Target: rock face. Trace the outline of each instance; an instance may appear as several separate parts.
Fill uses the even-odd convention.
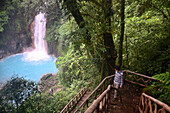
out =
[[[0,59],[1,59],[7,56],[14,54],[23,52],[23,48],[27,48],[27,47],[31,46],[31,42],[32,42],[30,38],[25,34],[21,33],[22,34],[17,34],[17,36],[15,36],[15,34],[11,36],[10,40],[6,40],[5,43],[6,44],[1,44],[0,47]],[[12,37],[13,36],[15,37]]]
[[[57,48],[58,43],[59,42],[54,40],[53,42],[49,42],[47,43],[48,47],[48,54],[51,54],[55,56],[56,57],[57,57],[61,56],[59,51],[58,50],[58,46]]]
[[[40,82],[39,89],[41,92],[45,92],[49,90],[51,88],[55,90],[59,88],[57,85],[58,83],[57,74],[47,73],[43,75],[40,79],[39,84]]]
[[[0,59],[1,59],[7,56],[14,54],[23,52],[23,49],[26,48],[30,47],[32,42],[30,30],[30,26],[29,24],[25,22],[24,18],[14,17],[16,18],[12,18],[7,25],[4,26],[4,31],[2,32],[0,32]]]

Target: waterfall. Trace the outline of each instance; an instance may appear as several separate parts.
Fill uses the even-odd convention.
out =
[[[47,49],[47,45],[45,40],[44,40],[46,29],[46,21],[45,14],[40,12],[35,18],[34,25],[34,34],[33,38],[34,42],[34,46],[31,51],[28,51],[28,49],[25,53],[24,51],[24,60],[29,61],[36,61],[43,60],[47,60],[51,57],[48,54]]]

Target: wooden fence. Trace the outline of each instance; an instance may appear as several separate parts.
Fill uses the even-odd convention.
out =
[[[118,91],[121,102],[122,102],[120,94],[118,90],[111,85],[109,85],[107,89],[95,100],[93,102],[90,106],[85,112],[86,113],[94,113],[92,112],[101,113],[107,113],[109,104],[110,102],[110,96],[111,92],[113,89]]]
[[[170,113],[170,107],[164,103],[144,93],[142,93],[139,105],[139,112],[142,113]],[[109,102],[111,89],[111,85],[109,85],[109,86],[97,99],[93,101],[92,105],[84,112],[87,113],[94,113],[92,112],[101,113],[107,113],[107,109]],[[147,87],[154,81],[158,81],[157,79],[144,75],[137,73],[126,70],[124,72],[124,78],[125,80],[134,84],[141,85],[139,86]]]
[[[113,76],[109,76],[103,79],[103,80],[96,88],[87,98],[74,113],[77,113],[79,111],[85,111],[93,101],[94,100],[104,92],[108,86],[108,85],[113,83],[113,80],[115,75],[111,75]],[[152,83],[152,82],[157,80],[157,79],[144,75],[130,71],[126,70],[123,71],[124,75],[124,80],[132,83],[135,84],[145,87],[149,87],[147,86]]]
[[[126,70],[122,71],[124,72],[124,80],[129,82],[135,84],[145,87],[147,87],[153,83],[151,82],[158,81],[157,79],[151,77],[141,74]]]
[[[142,113],[170,113],[170,107],[164,103],[148,95],[144,93],[143,92],[140,99],[139,108],[139,112]]]
[[[94,89],[96,90],[93,90],[93,91],[87,98],[79,107],[80,108],[76,109],[74,113],[81,111],[81,112],[85,111],[92,103],[94,99],[95,101],[95,99],[99,97],[97,96],[101,96],[99,95],[101,94],[105,91],[108,86],[108,85],[113,83],[113,80],[115,75],[110,75],[112,76],[109,76],[103,79],[101,83]]]
[[[113,80],[115,75],[111,75],[103,79],[103,80],[93,91],[86,99],[74,112],[75,113],[80,112],[91,113],[95,111],[98,113],[102,112],[102,113],[106,112],[109,102],[110,96],[110,92],[113,87],[110,85],[113,84]],[[140,113],[147,113],[148,109],[150,109],[150,111],[149,113],[163,113],[170,112],[170,110],[169,106],[165,105],[162,102],[158,101],[152,97],[149,96],[143,93],[142,92],[139,109]],[[131,83],[139,85],[145,87],[147,87],[152,84],[153,81],[157,81],[157,79],[144,75],[130,71],[126,70],[124,70],[124,80]],[[72,109],[73,109],[74,104],[68,105],[70,104],[72,100],[76,98],[76,95],[66,106],[62,111],[61,113],[64,113],[70,111],[69,108]],[[155,110],[152,112],[152,106],[155,105]],[[151,101],[153,102],[151,105]],[[160,109],[158,109],[158,105]],[[160,107],[161,105],[162,107],[161,109]],[[120,98],[121,100],[121,97]]]
[[[87,87],[84,87],[79,93],[72,98],[69,102],[63,109],[60,113],[71,113],[71,112],[74,108],[78,102],[84,95],[87,91]]]

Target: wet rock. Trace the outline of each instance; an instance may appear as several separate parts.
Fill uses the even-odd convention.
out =
[[[5,52],[4,50],[0,50],[0,59],[1,59],[5,56],[2,56],[6,53]]]
[[[39,84],[39,89],[41,92],[45,92],[49,90],[51,90],[49,89],[57,85],[58,83],[57,74],[47,73],[45,74],[40,78],[39,82],[40,86]]]
[[[52,78],[52,73],[47,73],[43,75],[40,80],[43,81],[44,80],[48,80],[51,76]]]

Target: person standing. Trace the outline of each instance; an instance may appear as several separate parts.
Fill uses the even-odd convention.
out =
[[[117,89],[119,89],[119,87],[122,88],[123,84],[123,72],[120,68],[119,66],[115,66],[115,72],[114,83],[114,87]],[[116,101],[117,99],[117,90],[115,90],[114,93],[114,100],[112,101]]]
[[[53,88],[50,88],[51,94],[53,94]]]

